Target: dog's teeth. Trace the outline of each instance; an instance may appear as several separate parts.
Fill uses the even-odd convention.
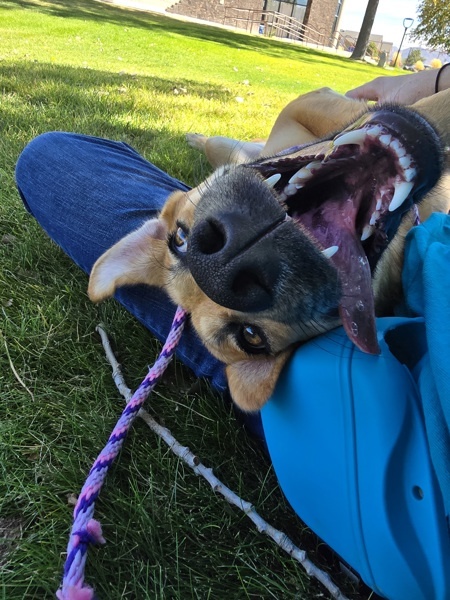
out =
[[[308,169],[304,168],[303,168],[298,171],[289,179],[288,183],[291,184],[296,184],[301,182],[299,181],[305,181],[310,178],[312,174]]]
[[[380,211],[382,206],[382,200],[381,198],[377,200],[376,207],[376,211]]]
[[[312,171],[322,165],[321,161],[313,161],[300,169],[289,179],[288,184],[300,184],[306,181],[312,177]]]
[[[374,233],[375,229],[374,225],[366,225],[363,229],[363,231],[361,237],[361,241],[365,241],[367,239]]]
[[[265,179],[265,183],[270,187],[274,187],[276,184],[281,178],[281,174],[277,173]]]
[[[326,258],[331,258],[339,250],[339,246],[333,245],[335,246],[331,246],[326,249],[323,250],[322,253]]]
[[[372,214],[369,223],[370,226],[374,226],[379,218],[380,216],[380,212],[377,210],[375,210]]]
[[[400,167],[401,165],[403,169],[406,169],[411,166],[412,160],[411,156],[404,154],[406,155],[402,157],[399,160]]]
[[[409,168],[404,171],[404,175],[406,182],[411,182],[415,177],[417,173],[416,169],[414,168]]]
[[[308,164],[307,164],[305,168],[312,172],[313,170],[318,168],[322,166],[322,162],[320,161],[313,161]]]
[[[333,145],[338,146],[352,144],[362,145],[366,138],[366,130],[362,129],[357,129],[345,133],[333,140]]]
[[[402,181],[404,182],[397,183],[394,187],[395,191],[392,199],[389,205],[389,211],[392,212],[402,205],[409,195],[414,185],[414,182],[410,182]]]
[[[389,146],[392,140],[392,136],[389,134],[384,134],[379,137],[379,141],[385,146]]]
[[[381,125],[376,125],[369,127],[366,131],[368,136],[375,137],[379,137],[381,133],[382,135],[383,129]]]
[[[399,158],[401,158],[405,156],[406,155],[406,151],[402,144],[397,140],[395,139],[390,143],[390,148],[394,150]]]
[[[292,196],[296,194],[297,192],[297,186],[293,184],[290,184],[286,186],[283,191],[288,196]]]

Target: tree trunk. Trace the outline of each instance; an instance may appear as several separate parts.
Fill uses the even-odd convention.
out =
[[[364,58],[369,41],[370,34],[378,7],[379,0],[368,0],[368,2],[365,14],[354,50],[350,58],[354,60],[361,60]]]

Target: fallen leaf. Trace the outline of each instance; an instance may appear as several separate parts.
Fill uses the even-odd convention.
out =
[[[78,500],[78,495],[74,493],[69,493],[65,496],[67,497],[67,502],[69,506],[75,506]]]

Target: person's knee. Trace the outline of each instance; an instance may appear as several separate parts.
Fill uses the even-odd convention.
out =
[[[16,184],[20,195],[25,206],[29,212],[33,213],[32,205],[40,196],[40,192],[45,192],[49,183],[48,178],[54,172],[53,167],[56,163],[60,154],[62,146],[66,144],[66,139],[70,138],[70,134],[62,132],[55,131],[42,134],[30,141],[21,153],[16,164],[15,175]]]
[[[41,170],[43,165],[48,164],[58,151],[61,139],[69,136],[69,134],[56,131],[42,134],[31,140],[23,150],[18,159],[15,172],[17,185],[29,179],[30,173],[34,172],[36,169]]]

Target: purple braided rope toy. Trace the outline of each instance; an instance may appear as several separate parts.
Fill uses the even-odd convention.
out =
[[[171,360],[182,333],[187,314],[182,308],[178,307],[167,339],[158,358],[143,381],[127,404],[110,436],[106,445],[100,453],[94,463],[79,496],[74,511],[74,520],[67,549],[67,556],[64,568],[63,580],[60,588],[56,593],[57,600],[93,600],[95,596],[93,589],[84,585],[84,571],[89,544],[100,543],[105,543],[99,522],[92,518],[94,513],[95,503],[105,479],[108,469],[115,459],[134,420],[143,404],[163,374]]]

